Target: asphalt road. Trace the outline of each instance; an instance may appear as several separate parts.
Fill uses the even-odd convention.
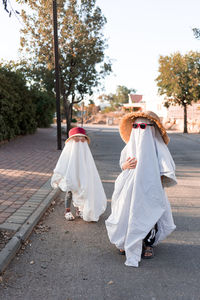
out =
[[[200,299],[200,236],[199,231],[200,223],[200,137],[193,135],[170,134],[171,142],[169,147],[177,166],[178,185],[172,188],[166,189],[172,206],[175,221],[177,228],[175,232],[155,248],[155,258],[151,260],[142,260],[139,268],[125,267],[124,262],[125,258],[117,253],[116,249],[108,240],[104,223],[110,212],[110,202],[116,177],[120,171],[118,162],[121,150],[124,145],[120,138],[117,129],[108,128],[102,129],[88,127],[92,142],[91,147],[108,199],[108,206],[107,210],[98,223],[87,223],[79,219],[72,222],[66,222],[64,218],[64,204],[63,199],[58,199],[51,213],[44,219],[43,224],[31,237],[25,248],[13,261],[8,268],[3,279],[3,284],[0,288],[0,299],[8,300],[33,300],[37,299],[60,300],[106,300],[131,299],[172,300],[176,299],[195,300]]]

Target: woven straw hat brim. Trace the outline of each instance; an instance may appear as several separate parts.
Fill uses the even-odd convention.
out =
[[[65,142],[66,143],[72,138],[76,136],[82,136],[86,137],[88,144],[90,144],[90,138],[86,135],[78,133],[79,134],[75,134],[69,137]]]
[[[155,113],[150,111],[145,111],[147,112],[133,112],[128,114],[123,117],[120,123],[119,128],[120,133],[121,137],[125,143],[128,143],[130,136],[132,128],[132,125],[136,118],[146,118],[152,121],[156,124],[163,139],[163,140],[167,146],[170,140],[165,129],[161,123],[159,118]]]

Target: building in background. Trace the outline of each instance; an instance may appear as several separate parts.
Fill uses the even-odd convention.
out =
[[[126,111],[132,112],[141,111],[145,111],[146,109],[146,103],[147,102],[143,101],[143,95],[133,94],[129,94],[129,102],[124,104],[123,105],[122,107],[123,111],[128,112]]]
[[[193,103],[192,105],[188,105],[187,108],[187,115],[188,119],[195,120],[200,120],[200,101],[197,103]],[[184,115],[184,111],[183,107],[177,105],[175,106],[170,106],[167,110],[167,116],[168,118],[181,119],[183,120]]]
[[[171,124],[171,129],[184,131],[183,130],[184,124],[184,111],[183,107],[177,105],[175,106],[171,106],[167,109],[167,113],[166,122],[168,122],[168,124]],[[198,103],[193,103],[192,105],[188,105],[187,108],[187,123],[188,131],[191,132],[200,132],[200,101],[196,102]]]

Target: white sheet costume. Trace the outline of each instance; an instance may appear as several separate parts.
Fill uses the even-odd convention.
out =
[[[163,186],[171,186],[176,184],[175,169],[174,163],[169,151],[162,138],[156,126],[147,126],[146,129],[136,128],[138,129],[132,129],[129,141],[122,151],[120,161],[120,167],[126,161],[128,157],[136,157],[137,161],[137,165],[135,169],[126,169],[119,175],[115,183],[114,193],[112,197],[111,214],[106,221],[106,226],[109,238],[111,243],[115,244],[117,248],[125,250],[126,256],[126,261],[124,265],[138,267],[141,258],[142,248],[142,241],[157,222],[158,228],[154,245],[161,241],[175,229],[169,202],[166,195],[161,182],[161,176],[164,176],[163,181]],[[136,123],[154,123],[149,120],[142,118],[138,118]]]
[[[71,138],[66,144],[60,156],[51,179],[51,184],[53,188],[59,187],[62,191],[66,192],[71,191],[73,195],[73,202],[74,206],[79,208],[79,209],[83,214],[83,220],[88,221],[98,221],[99,217],[106,210],[107,201],[105,193],[92,155],[87,142],[76,142]]]

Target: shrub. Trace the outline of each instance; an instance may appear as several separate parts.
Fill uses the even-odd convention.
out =
[[[26,82],[21,73],[14,72],[4,68],[0,68],[0,141],[5,140],[9,140],[17,135],[32,133],[36,132],[37,124],[35,118],[35,106],[31,98],[31,94],[29,90],[26,85]]]
[[[36,118],[37,126],[40,127],[48,127],[53,123],[53,119],[55,111],[55,99],[53,95],[54,94],[50,94],[44,91],[44,92],[39,90],[34,87],[30,90],[32,97],[34,105],[35,103],[36,111]]]
[[[72,118],[71,121],[73,123],[77,123],[77,119],[76,118]]]

